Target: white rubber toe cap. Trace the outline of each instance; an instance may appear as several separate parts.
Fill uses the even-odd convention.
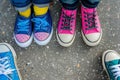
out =
[[[100,33],[91,33],[93,34],[89,34],[85,35],[88,40],[88,41],[93,42],[95,42],[99,40],[101,35]]]
[[[74,35],[68,34],[59,34],[59,38],[62,42],[67,43],[71,42],[73,39]]]
[[[0,53],[7,52],[11,50],[4,44],[0,44]]]
[[[117,60],[115,59],[120,59],[120,56],[116,51],[112,50],[107,50],[109,51],[104,52],[104,60],[108,62],[108,61]]]

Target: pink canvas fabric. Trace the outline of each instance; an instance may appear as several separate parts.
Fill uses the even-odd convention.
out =
[[[57,28],[58,34],[74,34],[75,33],[76,23],[76,16],[77,10],[67,10],[63,8],[62,9],[61,14],[58,24],[58,30]]]
[[[19,42],[23,43],[29,40],[30,36],[23,34],[18,34],[17,33],[16,38]]]
[[[39,33],[35,33],[35,37],[39,40],[42,41],[46,40],[49,36],[49,34],[44,32],[37,32]]]
[[[98,33],[102,32],[101,31],[101,28],[100,25],[101,27],[99,19],[96,8],[86,8],[82,6],[81,7],[81,11],[82,25],[82,30],[84,34]]]

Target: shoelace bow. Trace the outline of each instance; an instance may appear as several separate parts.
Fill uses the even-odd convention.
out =
[[[96,15],[96,10],[94,9],[92,13],[84,12],[85,16],[84,15],[86,24],[84,25],[89,26],[85,29],[87,30],[90,30],[96,28],[97,28],[96,17],[95,19]]]
[[[20,31],[23,32],[21,31],[29,32],[29,20],[23,20],[19,19],[19,23],[17,24],[18,26],[18,31]]]
[[[46,21],[46,17],[41,19],[39,18],[34,18],[33,17],[32,22],[34,22],[36,26],[35,27],[36,30],[42,30],[47,31],[48,28],[46,27],[50,24]]]
[[[9,80],[13,80],[7,75],[12,74],[13,71],[15,71],[15,69],[11,69],[10,66],[8,59],[8,57],[3,57],[5,58],[0,58],[0,75],[5,75]]]
[[[111,73],[112,71],[114,78],[115,76],[115,80],[117,80],[118,77],[120,77],[120,64],[117,65],[111,66],[110,65]]]
[[[67,16],[63,11],[63,14],[62,19],[63,17],[62,22],[61,27],[62,25],[61,29],[66,30],[73,30],[71,29],[72,25],[71,22],[72,24],[74,17],[73,19],[74,14],[72,14],[69,16]]]

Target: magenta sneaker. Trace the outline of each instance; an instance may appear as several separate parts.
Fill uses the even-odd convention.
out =
[[[76,22],[76,16],[77,10],[76,9],[74,10],[69,10],[62,8],[62,10],[60,18],[58,23],[58,27],[56,33],[57,39],[60,45],[64,46],[65,47],[69,47],[71,44],[72,46],[72,44],[74,41],[76,33],[75,34]]]
[[[102,30],[100,24],[100,23],[97,12],[96,8],[86,8],[83,6],[81,6],[81,14],[82,18],[81,16],[82,20],[82,30],[81,31],[83,39],[87,45],[91,46],[95,46],[98,45],[101,40],[102,34]]]

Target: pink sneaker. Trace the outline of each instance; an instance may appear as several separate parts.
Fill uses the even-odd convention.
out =
[[[77,10],[76,9],[74,10],[69,10],[62,8],[62,10],[58,25],[57,32],[56,30],[57,39],[60,45],[65,46],[63,47],[67,47],[71,45],[72,45],[72,44],[74,41],[76,33],[75,34],[76,22],[76,16]]]
[[[81,14],[82,18],[81,16],[82,20],[82,30],[81,31],[83,39],[87,45],[91,46],[95,46],[98,45],[101,40],[102,34],[102,30],[100,24],[100,23],[97,12],[96,8],[86,8],[83,6],[81,6]]]

